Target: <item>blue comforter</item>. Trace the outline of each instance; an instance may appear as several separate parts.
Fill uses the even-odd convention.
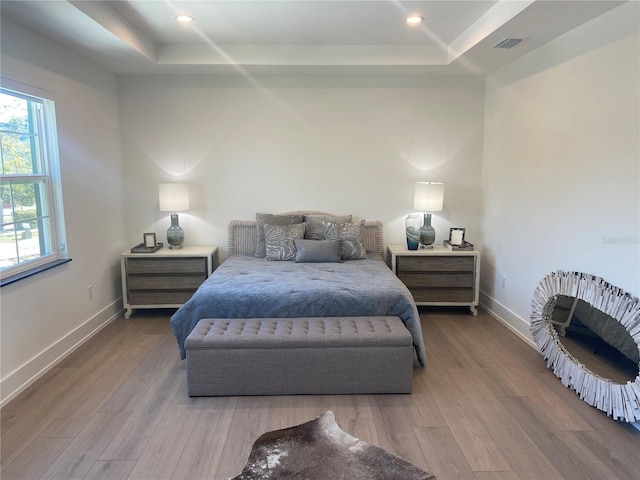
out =
[[[410,292],[379,257],[335,263],[300,263],[281,261],[270,261],[248,256],[232,256],[222,263],[194,294],[171,318],[170,322],[178,343],[182,360],[186,357],[184,345],[186,338],[201,318],[272,318],[276,317],[293,318],[299,317],[396,316],[400,317],[411,334],[419,363],[425,365],[425,351],[418,311]]]

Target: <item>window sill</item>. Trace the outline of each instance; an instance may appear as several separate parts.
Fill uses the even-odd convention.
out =
[[[34,268],[27,271],[22,272],[0,279],[0,288],[10,284],[14,283],[18,281],[32,276],[42,272],[70,262],[73,259],[58,259],[40,266]]]

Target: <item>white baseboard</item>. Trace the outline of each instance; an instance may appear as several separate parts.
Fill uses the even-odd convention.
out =
[[[122,310],[122,300],[118,299],[91,318],[76,328],[46,349],[12,372],[0,381],[0,407],[4,406],[10,401],[27,388],[66,357],[121,314]]]
[[[529,331],[530,323],[491,297],[480,291],[480,303],[481,307],[490,313],[495,318],[502,323],[536,350],[539,350]]]

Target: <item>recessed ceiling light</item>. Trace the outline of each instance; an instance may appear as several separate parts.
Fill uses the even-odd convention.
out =
[[[178,22],[185,23],[190,23],[194,21],[195,21],[195,17],[188,15],[179,15],[175,17]]]
[[[413,15],[406,18],[406,22],[411,25],[417,25],[423,22],[425,19],[424,17],[416,15]]]

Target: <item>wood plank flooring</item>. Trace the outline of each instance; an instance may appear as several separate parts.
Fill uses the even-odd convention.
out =
[[[563,387],[544,364],[540,354],[485,312],[473,317],[465,309],[420,309],[427,354],[427,368],[415,368],[412,395],[376,395],[189,398],[186,392],[186,373],[169,326],[167,311],[137,313],[129,320],[117,319],[1,410],[1,479],[224,479],[240,473],[254,440],[265,431],[288,427],[313,419],[328,408],[333,411],[341,428],[365,441],[384,448],[435,474],[439,480],[640,479],[640,432],[626,424],[615,422],[580,400],[573,392]]]

